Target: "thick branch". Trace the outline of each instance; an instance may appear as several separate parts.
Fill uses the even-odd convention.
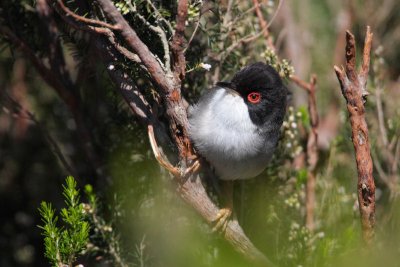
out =
[[[369,66],[369,58],[372,40],[372,35],[368,26],[365,40],[363,58],[363,66],[358,74],[355,69],[356,65],[355,40],[353,35],[348,30],[346,34],[346,69],[341,69],[336,66],[334,68],[341,87],[342,93],[346,100],[352,129],[352,137],[357,166],[358,178],[358,193],[359,209],[361,216],[361,220],[364,240],[370,245],[374,236],[375,214],[375,187],[373,175],[373,164],[370,151],[370,146],[368,134],[368,129],[365,117],[364,99],[366,90],[366,78],[368,74]]]

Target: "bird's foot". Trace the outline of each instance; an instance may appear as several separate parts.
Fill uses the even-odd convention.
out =
[[[196,157],[193,163],[183,172],[182,177],[184,179],[188,178],[189,176],[194,174],[199,171],[200,167],[201,167],[200,160]]]
[[[214,223],[215,221],[215,225],[212,230],[214,232],[220,232],[224,233],[230,220],[232,216],[233,211],[232,208],[227,207],[229,208],[224,208],[220,209],[216,217],[213,221]]]

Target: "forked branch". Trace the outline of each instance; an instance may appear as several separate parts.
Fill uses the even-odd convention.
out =
[[[357,187],[358,195],[359,208],[361,219],[363,233],[363,237],[367,244],[371,244],[374,235],[375,215],[375,187],[373,175],[373,164],[371,156],[369,139],[368,134],[368,128],[365,117],[365,107],[364,105],[365,99],[368,94],[366,87],[370,61],[370,53],[372,41],[372,34],[368,25],[367,29],[364,46],[362,66],[358,72],[356,70],[356,51],[354,35],[347,31],[346,34],[346,66],[341,68],[333,66],[340,84],[341,90],[343,95],[346,100],[352,131],[352,139],[356,158],[358,177],[358,183]]]

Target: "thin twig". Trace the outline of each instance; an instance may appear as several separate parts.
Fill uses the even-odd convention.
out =
[[[398,138],[397,141],[396,147],[394,153],[394,158],[391,169],[393,174],[394,174],[398,175],[397,170],[398,172],[398,167],[400,163],[399,158],[400,160],[400,138]]]
[[[383,169],[382,165],[380,163],[379,158],[375,150],[372,150],[371,153],[373,159],[374,165],[379,175],[379,176],[384,183],[385,183],[388,188],[392,188],[391,182],[387,175]]]
[[[269,33],[269,28],[268,24],[264,18],[261,10],[260,7],[261,6],[258,0],[253,0],[253,2],[255,9],[256,14],[258,18],[259,23],[263,32],[264,37],[267,42],[268,47],[275,51],[275,47],[271,36]]]
[[[293,75],[290,77],[293,82],[303,89],[307,91],[308,99],[308,103],[309,119],[311,128],[308,134],[306,154],[307,158],[308,177],[306,187],[306,225],[309,230],[313,231],[315,227],[314,218],[314,213],[316,201],[315,200],[316,172],[316,166],[318,162],[319,155],[318,154],[318,133],[317,131],[319,122],[319,118],[317,110],[316,101],[316,97],[315,93],[317,80],[315,74],[313,74],[310,79],[310,82],[308,83]]]
[[[269,28],[275,19],[281,8],[284,1],[285,0],[279,0],[278,5],[278,6],[275,11],[272,17],[267,25],[267,28]]]
[[[64,5],[63,0],[58,0],[57,2],[58,4],[65,13],[73,18],[77,21],[82,22],[88,24],[92,24],[98,26],[99,26],[110,29],[111,30],[120,30],[120,26],[118,24],[114,25],[101,21],[93,19],[91,19],[78,15],[70,10],[69,8]]]
[[[169,31],[170,31],[171,34],[174,34],[175,31],[172,26],[170,22],[163,17],[156,6],[153,4],[151,0],[146,0],[147,3],[151,6],[154,11],[155,14],[157,18],[161,19],[167,26]]]
[[[85,24],[85,17],[80,16],[74,13],[65,6],[61,0],[57,1],[57,3],[60,8],[57,10],[62,19],[69,24],[73,28],[91,33],[101,34],[106,36],[114,47],[124,56],[128,59],[136,63],[141,63],[140,58],[135,54],[130,51],[117,42],[115,35],[112,31],[110,27],[105,28],[97,27]],[[71,15],[69,16],[67,15],[71,13],[75,15],[73,16],[77,20],[70,20]],[[117,30],[120,28],[116,27],[113,29]]]
[[[257,16],[262,30],[265,38],[267,42],[267,46],[274,51],[276,51],[276,48],[273,42],[272,36],[270,35],[269,28],[272,23],[275,19],[280,10],[283,3],[283,0],[279,0],[278,6],[275,11],[270,21],[268,22],[267,22],[262,13],[261,9],[261,5],[258,0],[253,0],[253,3],[255,10]]]
[[[387,134],[387,130],[386,130],[384,114],[383,110],[382,97],[381,99],[383,89],[379,86],[378,86],[375,91],[376,105],[378,118],[378,122],[380,133],[380,137],[382,140],[384,146],[387,150],[389,144]]]
[[[221,52],[220,57],[220,61],[222,61],[223,62],[238,46],[249,43],[255,40],[260,37],[263,33],[263,31],[260,32],[255,34],[250,34],[238,40],[232,44],[223,51]]]
[[[152,24],[145,19],[142,15],[137,12],[135,14],[142,22],[144,24],[152,31],[158,35],[161,41],[163,47],[164,53],[164,62],[159,61],[160,65],[161,65],[165,68],[167,72],[171,72],[171,62],[170,55],[169,46],[166,34],[164,30],[161,27],[152,25]]]
[[[186,46],[183,51],[183,53],[185,53],[189,47],[195,36],[199,28],[202,15],[203,15],[203,11],[202,6],[203,8],[203,2],[201,2],[200,10],[199,15],[197,19],[195,28]]]
[[[219,51],[223,51],[225,43],[225,41],[230,34],[232,25],[229,28],[229,22],[231,19],[231,14],[233,5],[235,0],[229,0],[228,3],[222,22],[219,28],[220,30],[220,41],[218,46],[219,50]],[[221,67],[223,63],[222,56],[219,54],[215,59],[217,62],[216,67],[215,65],[214,72],[212,78],[213,83],[215,83],[219,80]]]

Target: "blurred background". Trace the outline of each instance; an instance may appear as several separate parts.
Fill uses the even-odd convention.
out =
[[[314,224],[311,230],[306,224],[305,191],[308,173],[304,158],[310,125],[306,92],[287,78],[286,84],[293,94],[279,149],[270,167],[256,179],[235,184],[235,207],[238,218],[246,233],[258,248],[280,266],[400,266],[400,210],[398,205],[400,149],[400,2],[395,0],[372,1],[302,0],[260,1],[262,14],[269,24],[269,38],[275,48],[274,53],[260,30],[259,21],[251,1],[207,1],[193,0],[190,4],[186,35],[191,44],[186,52],[187,72],[183,93],[190,103],[195,102],[199,95],[219,80],[227,80],[241,67],[250,62],[265,61],[293,67],[295,75],[308,83],[312,73],[317,75],[317,107],[320,118],[318,128],[318,162],[315,173],[316,178]],[[0,3],[0,201],[0,266],[50,266],[44,255],[43,235],[37,226],[42,224],[38,209],[42,201],[51,202],[58,211],[63,207],[62,185],[67,175],[74,175],[81,192],[86,184],[91,184],[98,197],[100,214],[109,227],[120,249],[119,254],[129,266],[253,266],[238,254],[177,196],[167,173],[156,162],[150,148],[145,129],[132,114],[108,77],[105,67],[99,62],[91,37],[77,30],[70,29],[54,14],[68,76],[52,76],[51,84],[63,83],[72,96],[63,96],[57,87],[49,86],[49,80],[44,80],[35,58],[43,60],[45,66],[52,66],[46,59],[50,51],[42,31],[46,25],[41,21],[36,1],[26,0],[19,1],[5,0]],[[362,51],[367,24],[374,35],[368,86],[370,94],[366,106],[376,186],[376,235],[374,253],[365,253],[362,242],[356,190],[357,175],[346,107],[332,66],[344,64],[346,29],[355,34],[358,51]],[[158,54],[160,44],[156,35],[148,33],[146,25],[137,23],[132,4],[143,14],[151,17],[152,11],[148,1],[114,1],[144,41]],[[88,252],[76,262],[89,266],[121,266],[107,247],[108,240],[90,239]],[[135,66],[122,62],[148,96],[153,95],[153,105],[159,103],[151,85]],[[176,6],[175,1],[152,1],[167,20],[174,21]],[[12,32],[20,42],[11,39],[8,31]],[[82,192],[82,201],[88,202]]]

